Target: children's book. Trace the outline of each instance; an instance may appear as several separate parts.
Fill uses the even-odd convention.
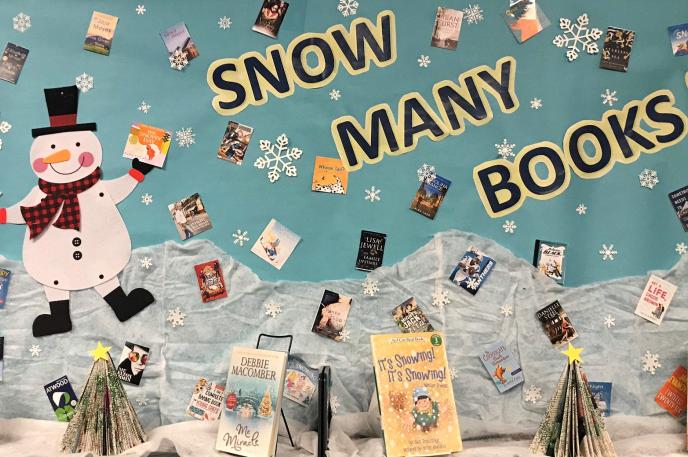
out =
[[[9,291],[10,281],[11,281],[12,271],[0,268],[0,309],[4,309]]]
[[[96,53],[104,55],[109,55],[115,31],[118,21],[118,17],[96,11],[93,11],[84,44],[83,49]]]
[[[453,283],[460,286],[473,295],[475,295],[490,275],[496,264],[494,260],[475,248],[471,246],[461,259],[451,274],[449,278]]]
[[[185,240],[204,232],[212,228],[212,224],[206,210],[200,195],[196,193],[184,199],[168,205],[168,209],[172,217],[181,240]]]
[[[683,56],[688,55],[688,23],[682,24],[668,27],[668,33],[671,41],[672,49],[674,56]]]
[[[625,72],[627,71],[633,44],[635,37],[635,32],[630,30],[614,27],[608,27],[604,42],[604,46],[602,51],[600,63],[600,68],[616,71]]]
[[[677,289],[677,286],[654,275],[651,275],[636,307],[635,314],[655,324],[660,325]]]
[[[415,297],[412,297],[393,309],[392,316],[403,333],[415,333],[430,332],[434,330],[434,329],[425,315],[418,306]]]
[[[554,280],[559,284],[563,286],[565,272],[564,268],[567,245],[563,243],[546,241],[540,240],[536,240],[534,254],[533,265],[541,272]]]
[[[150,350],[148,347],[127,341],[122,351],[117,368],[117,376],[124,382],[135,385],[140,385],[142,376],[148,362]]]
[[[419,213],[433,220],[442,203],[451,183],[452,182],[440,176],[437,176],[433,181],[421,183],[411,204],[410,209]]]
[[[217,155],[218,158],[229,161],[236,164],[241,165],[244,159],[246,151],[251,140],[253,132],[253,128],[233,121],[229,121],[219,147]]]
[[[546,28],[550,26],[550,21],[543,11],[540,7],[538,0],[518,0],[520,1],[511,2],[509,7],[503,14],[504,19],[515,38],[519,43],[523,43],[541,32]]]
[[[659,390],[656,396],[655,400],[657,404],[669,412],[673,416],[682,419],[686,413],[687,405],[687,371],[684,366],[679,365],[670,377]]]
[[[344,167],[341,160],[333,158],[317,156],[315,160],[314,170],[312,184],[312,191],[318,192],[338,194],[346,194],[348,183],[348,173]]]
[[[362,230],[360,235],[359,248],[355,268],[364,271],[370,271],[374,270],[382,265],[386,240],[386,234],[364,230]]]
[[[454,50],[457,48],[461,27],[463,17],[464,13],[460,10],[442,7],[438,7],[434,24],[431,42],[431,46],[439,48]]]
[[[684,231],[688,231],[688,185],[682,188],[670,193],[669,198],[673,206],[677,216],[679,220],[682,224]]]
[[[317,389],[319,374],[319,370],[309,366],[304,360],[297,356],[289,355],[287,363],[284,391],[284,396],[302,406],[308,406],[310,403]]]
[[[257,32],[272,38],[276,38],[287,11],[289,4],[281,0],[264,0],[254,25],[252,29]]]
[[[444,336],[439,332],[410,333],[371,335],[372,357],[386,453],[387,457],[426,456],[445,455],[462,450],[461,434],[447,359]]]
[[[225,387],[226,399],[220,420],[216,444],[216,449],[230,454],[248,457],[272,457],[275,453],[285,377],[287,358],[287,353],[267,350],[234,347],[231,355],[227,382]]]
[[[193,394],[187,409],[187,415],[203,421],[213,421],[218,419],[222,411],[224,399],[224,386],[208,381],[205,377],[200,377],[194,388]]]
[[[228,293],[226,288],[222,269],[218,260],[214,260],[208,262],[196,265],[194,267],[202,300],[205,303],[218,299],[227,297]]]
[[[56,416],[60,422],[69,422],[75,413],[75,408],[78,402],[78,399],[66,375],[61,377],[44,386],[45,392],[50,402]]]
[[[536,316],[540,321],[544,331],[553,345],[558,346],[574,340],[578,336],[569,317],[559,302],[560,301],[556,301],[537,311]]]
[[[590,388],[592,397],[595,402],[598,409],[605,417],[609,417],[611,414],[612,392],[612,382],[589,382],[588,384]]]
[[[251,249],[251,251],[271,265],[280,270],[288,259],[300,241],[300,237],[273,218],[266,227]]]
[[[498,341],[486,348],[480,358],[484,366],[500,393],[503,393],[520,384],[524,381],[523,373],[519,363],[514,357],[504,342]]]
[[[0,79],[11,83],[16,84],[19,78],[29,53],[29,50],[20,46],[8,42],[0,60]]]
[[[171,132],[155,127],[143,124],[132,124],[123,153],[123,157],[131,159],[137,158],[142,162],[161,168],[164,166],[171,141]]]
[[[352,302],[351,298],[325,289],[312,329],[313,332],[332,339],[336,341],[342,341],[342,331],[344,330]]]
[[[167,49],[169,55],[171,55],[177,50],[179,50],[186,54],[187,61],[190,61],[199,55],[199,52],[184,22],[181,22],[168,28],[160,34],[163,41]]]

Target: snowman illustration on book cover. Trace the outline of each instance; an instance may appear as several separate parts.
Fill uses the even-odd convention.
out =
[[[126,294],[121,287],[117,276],[128,263],[131,252],[131,241],[126,227],[117,207],[136,187],[153,167],[134,159],[128,174],[112,180],[101,180],[102,148],[97,136],[95,123],[77,123],[78,91],[76,86],[44,89],[50,120],[50,127],[32,129],[34,139],[30,152],[30,161],[33,171],[38,177],[38,183],[23,200],[8,208],[0,208],[0,224],[27,224],[23,247],[23,261],[28,274],[43,286],[49,303],[50,313],[37,316],[33,323],[33,335],[37,337],[68,332],[72,329],[69,307],[71,291],[93,288],[103,297],[120,321],[124,322],[154,302],[154,296],[148,291],[139,287]]]

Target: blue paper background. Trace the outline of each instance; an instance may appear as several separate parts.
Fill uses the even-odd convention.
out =
[[[464,22],[457,51],[432,48],[429,43],[437,3],[360,0],[358,15],[374,20],[379,10],[392,9],[396,16],[398,59],[392,66],[353,77],[342,70],[329,86],[316,90],[297,89],[292,97],[249,108],[232,118],[221,117],[209,105],[213,94],[206,84],[206,71],[212,60],[264,49],[275,42],[285,45],[305,31],[322,32],[335,23],[350,23],[336,9],[337,1],[292,1],[277,41],[250,31],[262,1],[252,0],[194,2],[174,0],[144,2],[147,12],[141,17],[134,12],[138,2],[5,0],[0,5],[0,45],[10,41],[31,50],[17,86],[0,82],[0,118],[13,124],[0,151],[0,206],[10,206],[25,196],[37,181],[27,161],[31,140],[30,129],[48,124],[42,88],[72,84],[83,71],[95,77],[95,88],[80,97],[80,122],[96,121],[105,156],[103,167],[106,179],[119,176],[130,168],[121,155],[131,122],[140,122],[175,130],[192,126],[197,142],[186,150],[173,144],[165,170],[155,170],[120,207],[136,247],[178,238],[166,205],[196,192],[201,193],[215,227],[199,237],[210,239],[263,278],[312,280],[363,276],[353,268],[361,228],[388,233],[385,264],[391,265],[427,242],[433,233],[455,227],[495,239],[521,257],[531,259],[535,238],[568,242],[567,286],[669,267],[676,262],[675,243],[688,240],[670,206],[667,193],[687,184],[688,144],[682,143],[628,165],[617,164],[611,172],[597,181],[572,177],[568,190],[550,201],[528,200],[519,211],[503,219],[492,219],[485,213],[472,180],[473,166],[496,157],[495,144],[506,138],[519,148],[545,139],[560,144],[567,127],[582,119],[599,119],[607,108],[599,96],[607,88],[618,91],[614,109],[663,87],[674,91],[678,108],[688,111],[684,74],[688,66],[688,57],[673,57],[666,27],[688,21],[688,8],[683,0],[664,1],[654,6],[639,0],[578,3],[558,0],[540,2],[553,25],[523,45],[518,44],[500,16],[509,1],[482,1],[486,21],[474,25]],[[464,134],[437,142],[421,139],[416,150],[400,157],[388,157],[351,175],[346,197],[310,192],[310,183],[315,155],[337,156],[330,131],[331,120],[348,113],[362,120],[368,107],[384,101],[395,107],[402,94],[417,90],[430,100],[432,85],[479,65],[491,65],[507,54],[517,58],[516,91],[522,107],[511,116],[495,110],[495,120],[483,127],[469,126]],[[558,32],[558,17],[574,18],[587,11],[591,26],[604,30],[611,25],[637,31],[628,74],[599,69],[599,55],[583,55],[571,64],[551,42]],[[300,175],[269,184],[266,172],[251,165],[259,155],[259,139],[274,139],[284,131],[305,154],[296,164]],[[304,238],[282,270],[275,270],[250,252],[250,246],[273,216]],[[453,184],[434,222],[407,209],[417,188],[416,169],[425,162],[433,165]],[[170,68],[159,32],[181,21],[185,21],[201,53],[182,73]],[[229,118],[256,128],[243,167],[215,159],[214,155]],[[81,49],[93,9],[120,17],[110,56],[101,56]],[[0,254],[19,260],[24,227],[0,227]],[[660,181],[653,191],[639,186],[638,174],[645,168],[658,170]],[[22,11],[32,17],[32,27],[25,34],[12,30],[12,17]],[[597,252],[603,243],[613,243],[620,253],[614,262],[602,262]],[[252,241],[243,248],[233,244],[232,233],[239,228],[247,230]],[[364,199],[364,189],[374,185],[382,190],[382,201],[372,204]],[[519,227],[513,236],[502,232],[504,219],[514,220]],[[229,16],[234,24],[227,31],[217,28],[221,16]],[[429,68],[419,68],[416,60],[422,53],[433,59]],[[340,102],[329,101],[328,92],[335,87],[343,92]],[[464,9],[467,1],[445,0],[442,6]],[[139,199],[146,191],[154,196],[154,204],[145,207]],[[532,97],[542,98],[544,107],[538,111],[529,108]],[[147,116],[136,109],[143,99],[153,107]],[[580,202],[588,205],[588,214],[580,217],[574,210]]]

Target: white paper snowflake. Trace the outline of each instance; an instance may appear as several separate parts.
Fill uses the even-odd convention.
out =
[[[147,193],[146,193],[142,195],[141,199],[141,203],[145,204],[147,206],[153,203],[153,197],[151,194]]]
[[[148,402],[145,396],[143,395],[139,397],[138,397],[136,401],[139,406],[147,406],[148,404]]]
[[[513,315],[513,306],[509,304],[505,304],[500,307],[500,313],[506,318],[512,315]]]
[[[376,188],[375,186],[370,187],[372,188],[366,189],[365,188],[366,197],[365,195],[365,200],[367,200],[373,203],[377,201],[381,200],[380,194],[381,190]]]
[[[175,132],[175,138],[177,142],[178,146],[188,148],[190,145],[195,144],[195,135],[192,128],[188,127],[189,128],[183,128]]]
[[[455,380],[458,376],[458,373],[456,368],[453,367],[449,369],[450,378],[451,380]]]
[[[467,8],[463,9],[464,16],[468,24],[476,24],[484,20],[483,11],[478,4],[474,5],[469,5]]]
[[[642,363],[642,370],[645,372],[649,372],[654,375],[657,368],[661,367],[659,360],[659,354],[652,354],[648,349],[641,359]]]
[[[441,289],[437,289],[432,295],[432,305],[438,308],[442,309],[451,302],[448,296],[448,292]]]
[[[142,257],[144,258],[140,259],[141,268],[146,269],[146,270],[150,269],[153,265],[152,259],[149,257]]]
[[[604,321],[604,325],[608,328],[610,328],[613,326],[615,326],[615,318],[613,317],[609,314],[605,319]]]
[[[175,328],[178,326],[184,326],[184,319],[186,316],[186,314],[182,312],[178,306],[173,310],[168,310],[168,315],[166,320],[171,323],[172,327]]]
[[[339,333],[338,338],[339,336],[339,341],[344,342],[348,342],[350,339],[351,334],[350,330],[346,329],[342,329]]]
[[[90,74],[83,73],[75,78],[77,88],[83,93],[86,93],[94,87],[94,79]]]
[[[437,176],[435,167],[424,163],[417,171],[418,182],[422,182],[429,183],[435,180]]]
[[[507,139],[503,139],[503,142],[499,144],[495,144],[495,147],[499,156],[503,159],[508,159],[506,158],[515,156],[513,149],[517,146],[514,144],[510,144]]]
[[[477,290],[481,282],[482,281],[478,278],[470,278],[466,283],[466,287],[467,287],[472,290]]]
[[[254,166],[260,169],[266,168],[269,170],[267,176],[270,182],[273,183],[278,180],[283,172],[286,176],[293,177],[297,176],[297,169],[293,162],[301,158],[303,151],[295,147],[289,147],[289,140],[285,133],[283,133],[277,137],[275,144],[268,140],[260,140],[260,150],[264,152],[263,156],[256,159]]]
[[[224,17],[219,18],[218,23],[219,28],[223,30],[229,29],[232,25],[231,18],[226,16],[222,16]]]
[[[135,10],[138,16],[139,15],[143,15],[147,11],[144,5],[137,5],[136,9]]]
[[[517,226],[514,221],[506,220],[502,226],[502,229],[503,227],[505,233],[508,233],[513,234],[517,228]]]
[[[242,231],[241,229],[237,229],[236,233],[232,234],[232,235],[234,239],[233,243],[238,244],[243,247],[245,242],[249,242],[248,232],[246,231]]]
[[[612,107],[614,102],[618,101],[618,99],[616,96],[617,91],[610,91],[610,89],[605,89],[605,92],[604,92],[600,95],[602,99],[602,104],[607,104]]]
[[[688,246],[683,242],[679,243],[677,243],[676,246],[675,251],[680,255],[686,254],[688,251]]]
[[[3,122],[0,122],[0,132],[4,134],[8,133],[11,130],[12,126],[9,122],[5,121],[1,121]]]
[[[602,34],[602,30],[595,28],[588,29],[589,19],[586,13],[578,17],[575,25],[570,19],[564,18],[560,18],[560,28],[564,33],[556,36],[553,40],[553,44],[560,48],[565,47],[567,48],[566,56],[569,62],[576,60],[579,56],[579,52],[585,51],[589,54],[597,54],[599,50],[596,40],[600,38]]]
[[[530,102],[530,106],[532,110],[533,109],[538,110],[542,108],[543,104],[542,105],[542,100],[537,98],[533,98]]]
[[[334,395],[330,395],[330,410],[331,408],[333,414],[336,414],[341,406],[338,396]]]
[[[614,246],[615,245],[611,244],[608,246],[605,244],[603,244],[601,249],[598,251],[601,256],[603,261],[610,260],[614,261],[614,256],[618,255],[618,251],[614,250]]]
[[[373,296],[377,295],[376,294],[379,290],[379,282],[370,278],[366,278],[362,285],[364,295]]]
[[[0,139],[0,151],[2,149],[2,145],[3,145],[2,139]]]
[[[282,308],[281,304],[273,303],[266,303],[265,305],[264,303],[265,310],[265,314],[273,318],[274,318],[279,314],[282,312]]]
[[[428,67],[431,62],[431,60],[429,56],[423,55],[421,54],[417,61],[419,65],[419,67],[426,68]]]
[[[40,345],[32,345],[30,349],[31,356],[34,357],[38,357],[42,351],[42,350],[40,347]]]
[[[337,101],[341,98],[341,94],[340,90],[336,89],[332,89],[329,93],[330,100]]]
[[[151,106],[144,101],[142,101],[138,107],[138,110],[144,113],[144,114],[148,114],[149,110],[150,110]]]
[[[28,30],[31,26],[31,17],[22,12],[21,12],[13,18],[13,29],[22,33]]]
[[[656,170],[644,169],[639,175],[640,185],[647,188],[652,189],[659,183],[659,179]]]
[[[187,57],[187,53],[177,48],[173,53],[169,55],[168,59],[170,63],[170,67],[181,71],[187,66],[189,62]]]
[[[542,393],[541,388],[532,385],[524,391],[524,400],[534,404],[538,402],[542,397]]]
[[[358,1],[354,0],[339,0],[339,3],[337,7],[338,11],[345,17],[356,14],[358,9],[359,5]]]
[[[581,203],[576,208],[576,212],[580,215],[585,215],[588,209],[586,205]]]

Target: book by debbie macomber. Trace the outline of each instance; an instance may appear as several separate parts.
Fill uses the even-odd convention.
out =
[[[421,183],[411,204],[410,209],[419,213],[433,220],[452,182],[440,176],[436,176],[432,181]]]
[[[312,183],[312,191],[318,192],[340,194],[346,194],[348,183],[348,173],[344,167],[341,160],[327,157],[317,156],[315,162]]]
[[[439,332],[411,333],[371,335],[372,356],[387,457],[426,456],[444,455],[462,450],[461,434],[447,360],[444,336]]]
[[[660,389],[657,394],[655,400],[657,404],[669,412],[673,416],[682,419],[686,413],[687,405],[687,369],[680,364],[670,377]]]
[[[171,141],[171,132],[155,127],[143,124],[132,124],[130,130],[124,150],[123,157],[131,159],[136,158],[145,163],[161,168],[164,166]]]
[[[484,366],[500,393],[503,393],[520,384],[524,381],[523,373],[519,363],[514,357],[504,342],[499,341],[487,347],[480,357]]]
[[[438,6],[431,41],[431,46],[446,49],[454,50],[457,48],[463,16],[464,14],[461,10],[457,10]]]
[[[660,325],[677,289],[677,286],[654,275],[651,275],[636,307],[635,314],[655,324]]]
[[[84,44],[83,49],[96,53],[104,55],[109,55],[118,20],[118,17],[96,11],[93,11],[92,17],[87,32]]]
[[[272,457],[275,453],[287,359],[285,352],[235,347],[232,351],[227,382],[225,387],[226,399],[220,421],[216,443],[217,450],[245,457]]]

